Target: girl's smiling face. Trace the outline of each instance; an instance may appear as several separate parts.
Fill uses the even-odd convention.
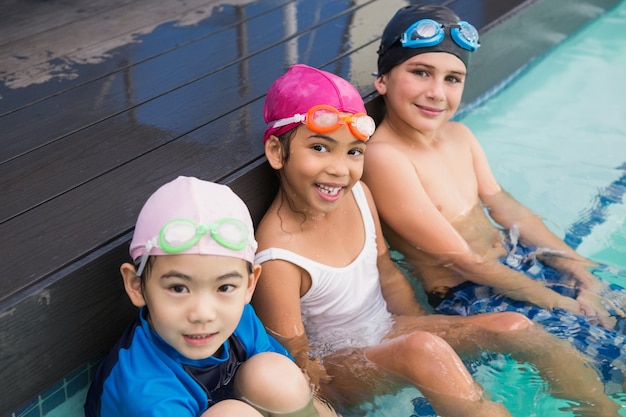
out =
[[[260,270],[257,265],[251,274],[245,260],[232,257],[211,255],[184,254],[156,256],[142,287],[139,278],[131,276],[135,271],[122,272],[129,296],[136,306],[148,305],[149,321],[154,331],[181,354],[190,359],[204,359],[213,355],[234,331],[238,324],[245,305],[250,301]]]
[[[429,133],[439,128],[452,117],[460,105],[466,74],[466,68],[462,61],[452,54],[440,52],[431,52],[416,55],[398,65],[376,80],[375,85],[379,93],[385,96],[388,117],[390,122],[404,124],[423,133]]]
[[[347,125],[343,125],[331,132],[323,134],[314,132],[303,125],[298,127],[289,144],[289,155],[276,164],[271,161],[275,169],[281,170],[282,188],[296,210],[312,218],[333,210],[341,199],[362,176],[366,143],[354,137]],[[282,150],[282,145],[278,145]]]

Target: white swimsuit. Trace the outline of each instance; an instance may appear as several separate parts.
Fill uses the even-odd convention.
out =
[[[357,183],[352,189],[364,223],[366,239],[363,249],[352,263],[345,267],[333,267],[313,261],[289,250],[278,248],[269,248],[258,253],[255,259],[255,264],[277,259],[288,261],[306,270],[311,278],[311,287],[306,294],[301,297],[301,308],[303,321],[311,346],[320,349],[320,353],[325,354],[347,346],[363,347],[378,344],[391,328],[392,324],[391,317],[381,291],[377,263],[377,252],[375,225],[361,184]]]

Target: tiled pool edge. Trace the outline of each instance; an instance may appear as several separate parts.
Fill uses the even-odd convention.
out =
[[[93,376],[101,359],[87,362],[83,365],[50,388],[22,407],[9,415],[8,417],[43,417],[62,404],[72,398],[81,391],[89,386],[93,378]]]

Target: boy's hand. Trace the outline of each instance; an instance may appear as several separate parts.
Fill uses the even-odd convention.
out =
[[[582,289],[577,298],[577,300],[581,306],[584,312],[584,315],[588,317],[597,319],[597,324],[598,324],[608,329],[613,329],[616,323],[616,318],[611,316],[606,307],[605,307],[610,301],[605,299],[600,295],[592,291]],[[616,313],[624,317],[622,309],[619,307],[615,309]]]
[[[581,315],[586,315],[582,305],[575,299],[568,297],[559,295],[553,308],[560,308],[574,314]]]

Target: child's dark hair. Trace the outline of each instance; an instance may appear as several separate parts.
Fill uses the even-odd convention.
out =
[[[279,141],[281,146],[282,154],[282,162],[285,163],[289,160],[290,150],[290,145],[293,138],[294,137],[299,126],[286,132],[278,136]]]
[[[298,126],[282,134],[277,136],[281,147],[281,157],[283,165],[289,161],[290,150],[290,146],[292,141],[296,134]],[[285,201],[290,208],[294,213],[299,213],[293,205],[290,199],[285,195],[287,194],[281,192],[282,197],[281,200],[281,206]],[[275,172],[278,178],[279,182],[279,187],[282,191],[281,170],[276,170]],[[306,216],[304,213],[300,213],[303,219],[302,222],[306,221]],[[280,219],[280,208],[278,215]],[[281,219],[281,229],[282,227],[282,217]]]

